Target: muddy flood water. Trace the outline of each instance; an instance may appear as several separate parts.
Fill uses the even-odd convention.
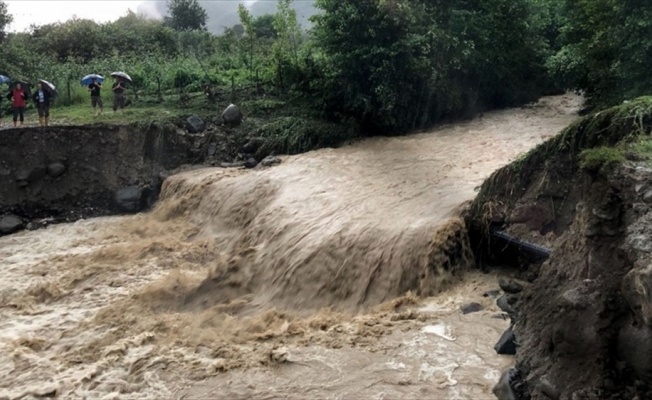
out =
[[[67,399],[391,399],[492,399],[491,389],[512,359],[495,355],[493,346],[508,324],[485,291],[497,289],[497,275],[474,272],[460,211],[488,175],[573,122],[582,99],[571,94],[546,98],[528,107],[487,113],[477,119],[405,137],[371,139],[339,149],[326,149],[286,158],[280,166],[254,171],[199,169],[167,178],[159,204],[152,212],[134,216],[93,219],[0,237],[0,399],[27,399],[57,396]],[[459,307],[470,302],[480,303],[484,310],[463,316]]]

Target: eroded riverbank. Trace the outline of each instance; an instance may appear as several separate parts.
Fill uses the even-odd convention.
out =
[[[0,290],[0,397],[17,398],[26,393],[57,393],[66,398],[84,397],[144,398],[217,396],[217,392],[234,394],[239,385],[255,398],[300,397],[457,396],[490,397],[490,389],[505,361],[492,354],[493,344],[508,322],[493,317],[497,312],[483,291],[496,287],[494,277],[467,273],[472,265],[460,210],[488,174],[554,134],[575,119],[581,99],[568,95],[546,98],[534,106],[488,113],[481,118],[406,137],[370,139],[341,149],[327,149],[286,158],[279,167],[247,173],[239,170],[208,169],[188,172],[166,179],[160,203],[150,214],[89,220],[0,238],[3,279]],[[474,300],[485,304],[484,312],[461,317],[458,306]],[[314,384],[296,377],[310,373],[323,377]],[[194,388],[194,382],[218,376]],[[283,381],[295,383],[290,394]],[[263,392],[269,386],[277,388],[273,394]],[[357,377],[355,384],[343,377]]]

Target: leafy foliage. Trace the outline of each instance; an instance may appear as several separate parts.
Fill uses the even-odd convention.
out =
[[[0,1],[0,42],[4,39],[5,35],[5,30],[9,24],[13,21],[13,18],[8,12],[7,4],[4,1]]]
[[[168,0],[167,5],[169,15],[165,17],[165,24],[178,31],[199,30],[205,30],[208,16],[204,8],[199,4],[197,0]]]
[[[320,53],[318,71],[312,88],[324,94],[324,107],[332,113],[357,117],[371,130],[377,132],[400,132],[429,125],[444,118],[464,116],[481,108],[513,105],[536,97],[540,93],[544,74],[544,41],[532,26],[532,8],[527,0],[499,0],[493,1],[469,0],[453,2],[441,0],[397,0],[391,1],[369,0],[318,0],[315,4],[325,12],[314,17],[314,39]]]
[[[562,0],[562,9],[561,14],[565,16],[561,31],[560,40],[563,46],[550,60],[548,64],[551,72],[562,85],[585,91],[587,96],[594,106],[601,107],[616,104],[624,100],[649,93],[652,89],[652,76],[649,72],[652,64],[652,2],[640,0]]]

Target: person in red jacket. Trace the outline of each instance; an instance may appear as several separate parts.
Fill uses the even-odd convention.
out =
[[[20,126],[23,126],[24,120],[24,114],[26,103],[28,96],[27,92],[23,89],[21,84],[17,83],[15,87],[10,91],[7,97],[12,102],[13,108],[13,126],[16,127],[18,119],[20,119]]]

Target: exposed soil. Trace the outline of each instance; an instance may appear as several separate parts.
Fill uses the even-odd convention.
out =
[[[531,152],[528,157],[495,173],[484,185],[467,219],[476,233],[486,232],[490,225],[498,226],[520,239],[552,247],[552,257],[542,265],[532,265],[521,271],[521,277],[532,282],[519,294],[513,321],[518,345],[516,378],[510,385],[526,399],[613,399],[652,398],[652,357],[652,331],[650,327],[650,263],[652,259],[652,206],[652,165],[646,161],[633,161],[589,171],[579,168],[579,155],[582,149],[614,145],[618,142],[649,134],[652,120],[650,108],[644,100],[588,117],[571,126],[561,135]],[[490,243],[475,242],[477,254],[485,256]],[[501,399],[511,398],[509,392],[503,390]]]
[[[34,221],[33,227],[56,221],[73,221],[80,218],[139,211],[148,208],[156,201],[163,179],[180,167],[207,162],[231,161],[246,138],[236,131],[213,127],[200,134],[192,134],[171,124],[142,126],[138,125],[115,126],[98,124],[90,126],[56,126],[45,128],[30,128],[6,129],[0,132],[0,216],[11,213],[27,221]],[[129,187],[141,188],[142,196],[133,207],[124,207],[116,198],[119,191]]]

